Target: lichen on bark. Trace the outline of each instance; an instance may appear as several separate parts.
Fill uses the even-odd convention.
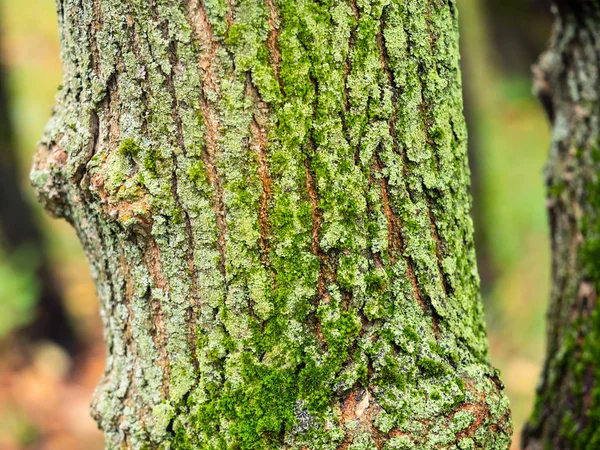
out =
[[[534,411],[524,430],[522,447],[531,450],[544,448],[563,449],[586,449],[600,447],[600,373],[599,369],[600,315],[597,298],[600,282],[599,258],[600,254],[600,181],[598,177],[600,170],[600,97],[598,92],[600,55],[600,7],[597,1],[556,1],[554,31],[548,50],[543,54],[534,70],[535,88],[547,111],[552,125],[552,144],[545,172],[552,251],[552,288],[549,308],[546,359],[538,387]]]
[[[106,448],[373,449],[506,449],[510,442],[510,418],[501,383],[489,361],[473,246],[458,50],[457,10],[453,0],[323,0],[130,0],[58,0],[64,78],[54,114],[41,143],[31,177],[41,200],[51,212],[73,223],[86,250],[97,285],[108,348],[107,368],[95,395],[93,413],[106,436]]]

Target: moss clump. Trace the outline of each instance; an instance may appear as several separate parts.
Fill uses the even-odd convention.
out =
[[[206,404],[201,404],[195,423],[208,435],[217,433],[220,417],[230,421],[229,434],[234,440],[233,447],[248,450],[259,448],[270,449],[278,448],[279,438],[282,432],[289,430],[294,422],[294,410],[296,402],[298,385],[294,368],[286,369],[269,368],[257,363],[250,354],[246,353],[242,358],[242,387],[236,388],[231,382],[226,382],[222,390],[213,392],[214,399]]]
[[[209,180],[205,165],[202,161],[198,161],[198,162],[191,166],[188,172],[189,179],[193,182],[202,185],[209,186]]]
[[[442,363],[428,358],[421,358],[417,360],[417,365],[422,371],[426,376],[435,377],[441,377],[447,374],[448,370],[446,366]]]
[[[402,332],[404,336],[405,337],[409,340],[417,343],[421,341],[421,338],[411,326],[405,326]]]
[[[156,149],[152,148],[148,150],[143,162],[144,167],[149,171],[155,175],[157,171],[157,163],[161,158],[161,153]]]
[[[367,293],[374,294],[382,294],[386,288],[387,282],[385,277],[382,273],[373,271],[369,272],[365,278],[367,289]]]
[[[123,155],[130,156],[136,156],[140,153],[140,148],[138,144],[133,139],[129,138],[122,140],[119,150]]]
[[[345,360],[347,353],[347,349],[351,346],[361,329],[362,325],[360,320],[354,312],[350,311],[344,311],[337,320],[324,321],[323,332],[326,341],[332,354],[332,357],[336,360]]]

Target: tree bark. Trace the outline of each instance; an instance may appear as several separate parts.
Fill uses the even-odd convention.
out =
[[[454,1],[167,0],[158,1],[58,0],[64,79],[55,110],[37,154],[31,178],[45,207],[74,225],[87,252],[97,286],[108,349],[107,368],[95,395],[92,412],[106,435],[106,448],[372,449],[506,449],[510,442],[510,417],[500,381],[489,361],[474,253],[458,50],[457,10]]]
[[[552,255],[552,287],[548,317],[547,355],[537,394],[535,408],[523,435],[523,449],[583,449],[600,448],[600,314],[597,301],[600,278],[600,151],[599,147],[600,129],[600,82],[598,70],[600,59],[600,5],[594,1],[564,1],[556,2],[553,35],[548,50],[543,54],[534,70],[536,89],[552,123],[552,144],[546,169],[547,201],[551,234]]]

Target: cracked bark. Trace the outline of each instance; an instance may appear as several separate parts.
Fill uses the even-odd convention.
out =
[[[55,112],[38,151],[31,178],[41,200],[53,214],[67,219],[77,230],[88,255],[97,287],[108,347],[107,368],[95,395],[93,409],[109,448],[285,448],[294,449],[507,448],[510,442],[510,417],[500,381],[489,362],[474,254],[458,53],[457,11],[453,1],[318,2],[289,0],[85,1],[58,1],[64,77]]]

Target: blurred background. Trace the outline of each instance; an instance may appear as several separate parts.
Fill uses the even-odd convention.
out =
[[[35,449],[44,450],[103,449],[102,437],[88,413],[89,399],[104,367],[104,350],[97,301],[85,258],[74,232],[64,221],[49,219],[36,202],[28,182],[28,172],[36,144],[50,115],[61,72],[54,0],[0,0],[0,193],[0,450]],[[549,128],[538,101],[531,95],[530,67],[547,42],[552,21],[547,0],[459,0],[465,105],[470,137],[470,161],[472,170],[476,240],[492,360],[501,371],[512,406],[515,428],[514,449],[518,448],[520,430],[530,411],[544,352],[546,302],[549,290],[549,248],[542,172],[549,143]]]

